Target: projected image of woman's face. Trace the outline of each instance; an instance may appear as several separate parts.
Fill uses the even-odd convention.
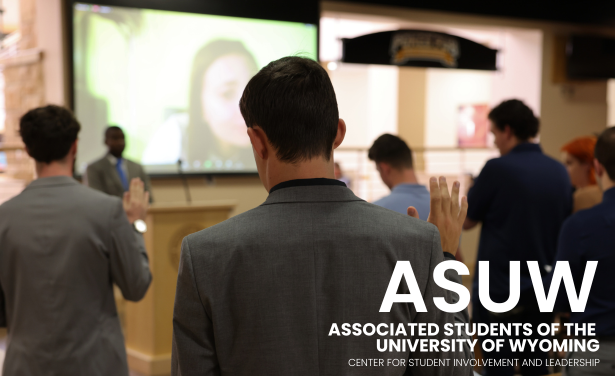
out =
[[[204,120],[208,123],[216,137],[223,141],[236,146],[249,146],[245,122],[239,110],[239,101],[244,89],[252,75],[250,66],[244,56],[237,54],[229,54],[220,57],[214,61],[206,71],[203,78],[202,94],[201,98]]]
[[[178,160],[182,160],[182,167],[191,172],[257,172],[245,124],[239,109],[240,98],[249,80],[263,66],[282,57],[296,54],[317,59],[318,26],[301,22],[268,20],[252,18],[117,6],[100,6],[71,0],[72,53],[75,106],[76,117],[85,125],[80,133],[83,146],[78,151],[78,172],[84,174],[88,163],[100,158],[106,150],[100,141],[100,134],[110,124],[118,123],[123,127],[129,142],[121,155],[148,166],[148,173],[176,174]],[[169,8],[177,8],[172,0],[159,3],[169,3]],[[137,3],[116,1],[112,3]]]

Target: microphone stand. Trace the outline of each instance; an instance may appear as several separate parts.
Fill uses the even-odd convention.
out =
[[[183,172],[182,164],[182,160],[178,158],[177,164],[178,168],[178,172],[181,179],[184,187],[185,197],[188,204],[191,204],[191,196],[187,179],[186,175]]]

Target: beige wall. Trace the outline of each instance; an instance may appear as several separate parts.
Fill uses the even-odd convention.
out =
[[[329,15],[334,14],[350,14],[373,21],[380,19],[384,22],[393,19],[415,22],[442,24],[461,27],[470,26],[474,29],[499,27],[524,28],[541,30],[543,34],[543,51],[541,97],[541,143],[545,152],[555,158],[559,158],[559,149],[564,143],[577,136],[599,132],[607,126],[607,80],[592,83],[580,82],[563,84],[554,82],[554,41],[556,37],[568,35],[573,32],[596,33],[615,36],[615,28],[570,25],[557,23],[519,20],[495,17],[474,16],[382,6],[362,5],[324,1],[321,6],[321,10]],[[402,68],[400,72],[399,99],[399,134],[405,137],[420,137],[420,130],[416,124],[424,117],[425,107],[425,83],[408,68]],[[480,230],[474,229],[464,233],[461,244],[466,264],[474,266]],[[423,96],[418,98],[417,92]]]
[[[342,148],[359,148],[371,146],[374,139],[383,133],[396,133],[398,125],[398,98],[399,68],[391,66],[352,64],[346,64],[334,70],[328,70],[329,75],[336,93],[339,115],[346,123],[347,129]]]
[[[566,31],[561,29],[546,29],[543,46],[543,71],[541,115],[541,143],[545,151],[554,157],[559,157],[561,146],[575,137],[599,132],[606,128],[608,111],[607,102],[607,80],[595,82],[572,84],[553,84],[553,48],[555,36]]]
[[[69,78],[65,76],[64,48],[63,29],[62,23],[63,21],[62,0],[36,0],[36,12],[35,27],[36,31],[37,47],[43,50],[44,58],[44,64],[43,75],[45,79],[45,97],[47,103],[61,105],[66,105],[66,80]]]
[[[398,132],[399,136],[408,142],[412,148],[423,148],[425,145],[425,122],[427,82],[427,70],[423,68],[402,67],[399,71],[398,108]],[[424,163],[423,154],[415,154],[415,168],[419,170],[424,170]]]
[[[541,95],[541,113],[542,133],[541,141],[546,152],[558,158],[560,146],[573,137],[598,131],[605,128],[607,123],[606,81],[591,83],[573,83],[564,85],[553,83],[553,41],[556,36],[567,35],[573,32],[599,33],[615,37],[615,28],[597,27],[582,25],[572,25],[548,22],[528,21],[498,17],[473,16],[384,6],[361,5],[323,1],[320,9],[328,14],[344,14],[363,15],[366,19],[378,21],[379,17],[382,21],[394,19],[413,22],[432,23],[477,29],[481,27],[519,28],[538,29],[543,32],[543,57]],[[402,110],[400,105],[399,133],[405,133]]]
[[[1,3],[3,9],[2,18],[2,32],[8,34],[18,29],[20,22],[20,0],[2,0]]]

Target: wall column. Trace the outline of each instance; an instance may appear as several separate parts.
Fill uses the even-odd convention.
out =
[[[399,67],[398,124],[398,135],[408,143],[412,150],[422,149],[425,145],[426,104],[427,80],[427,69],[423,68]],[[414,166],[416,170],[421,171],[425,169],[425,163],[423,153],[414,151]]]

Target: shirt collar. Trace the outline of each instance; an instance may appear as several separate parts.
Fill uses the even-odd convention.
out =
[[[365,202],[356,196],[349,188],[341,185],[337,184],[324,185],[302,186],[293,186],[282,189],[275,190],[274,192],[270,193],[265,201],[262,205],[264,206],[276,204],[294,203],[313,203],[336,202]]]
[[[313,178],[311,179],[296,179],[283,182],[278,184],[271,188],[269,192],[270,194],[280,189],[292,187],[309,186],[317,186],[321,185],[334,186],[339,186],[346,187],[346,184],[343,182],[335,179],[321,178]]]
[[[74,178],[67,176],[55,176],[40,178],[38,178],[31,182],[26,188],[27,189],[52,186],[61,185],[69,185],[80,184]]]
[[[117,165],[118,161],[118,159],[121,161],[123,161],[123,158],[116,158],[116,157],[111,154],[107,154],[107,158],[111,163],[113,166]]]
[[[393,192],[398,191],[409,190],[413,190],[417,189],[426,190],[426,186],[416,183],[403,183],[396,185],[391,191]]]
[[[527,142],[522,142],[516,146],[510,151],[513,152],[538,152],[542,153],[542,149],[540,145],[535,143]]]
[[[613,187],[603,192],[603,201],[604,203],[615,202],[615,187]]]

